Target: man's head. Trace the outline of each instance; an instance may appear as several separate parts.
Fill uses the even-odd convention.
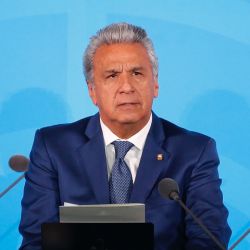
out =
[[[119,43],[139,43],[144,46],[148,54],[148,56],[152,65],[154,76],[157,80],[158,74],[158,60],[154,50],[153,44],[151,40],[147,35],[146,31],[142,28],[131,24],[125,23],[114,23],[99,30],[96,35],[91,37],[90,42],[85,51],[84,56],[84,72],[85,78],[88,84],[92,80],[93,76],[93,59],[96,51],[99,47],[103,45],[107,45]]]
[[[157,59],[154,53],[153,46],[145,31],[139,27],[124,23],[113,24],[99,31],[96,36],[92,37],[90,44],[87,48],[84,55],[85,75],[87,81],[90,96],[94,104],[98,106],[102,121],[117,135],[122,138],[128,138],[137,132],[146,125],[150,117],[153,99],[158,96],[158,68]]]

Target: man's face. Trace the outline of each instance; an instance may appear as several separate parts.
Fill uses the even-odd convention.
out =
[[[157,79],[154,78],[151,64],[145,48],[140,43],[120,43],[122,44],[103,45],[98,48],[94,56],[93,67],[93,82],[88,82],[89,93],[94,104],[98,106],[101,118],[106,125],[112,130],[112,128],[121,128],[127,125],[133,125],[140,130],[147,122],[150,116],[153,98],[158,96],[158,84]]]

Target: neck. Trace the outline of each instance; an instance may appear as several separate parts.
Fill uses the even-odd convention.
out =
[[[117,136],[122,139],[127,139],[131,137],[137,133],[142,129],[145,127],[149,120],[149,118],[147,119],[142,119],[138,122],[134,123],[126,123],[110,122],[106,122],[106,121],[102,119],[102,122]]]
[[[110,129],[112,132],[120,138],[123,139],[127,139],[131,137],[140,131],[146,124],[144,126],[140,127],[135,126],[132,124],[124,124],[121,126],[114,126],[111,128]]]

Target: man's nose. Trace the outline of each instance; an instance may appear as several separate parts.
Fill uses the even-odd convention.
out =
[[[133,84],[131,77],[129,74],[122,74],[120,78],[120,89],[119,89],[122,94],[122,92],[127,93],[132,92],[134,91]]]

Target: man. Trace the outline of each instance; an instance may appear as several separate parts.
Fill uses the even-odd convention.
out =
[[[98,114],[70,124],[54,126],[38,130],[36,134],[30,157],[31,163],[26,176],[26,181],[22,206],[22,217],[20,225],[20,231],[24,238],[21,249],[40,249],[40,227],[43,222],[58,222],[58,207],[66,202],[77,204],[129,203],[145,203],[146,209],[146,221],[154,223],[155,235],[155,250],[186,249],[190,250],[201,249],[217,249],[215,245],[191,218],[174,202],[162,198],[157,189],[159,181],[167,176],[176,180],[180,188],[180,196],[187,206],[197,215],[219,240],[222,244],[227,245],[231,232],[227,223],[228,212],[223,204],[220,188],[221,181],[218,176],[217,167],[219,163],[214,140],[204,135],[188,131],[158,117],[151,111],[153,99],[158,96],[158,68],[157,59],[150,39],[142,28],[124,23],[118,23],[106,27],[93,36],[85,52],[84,61],[85,74],[90,97],[99,110]],[[123,151],[123,156],[117,156]]]

